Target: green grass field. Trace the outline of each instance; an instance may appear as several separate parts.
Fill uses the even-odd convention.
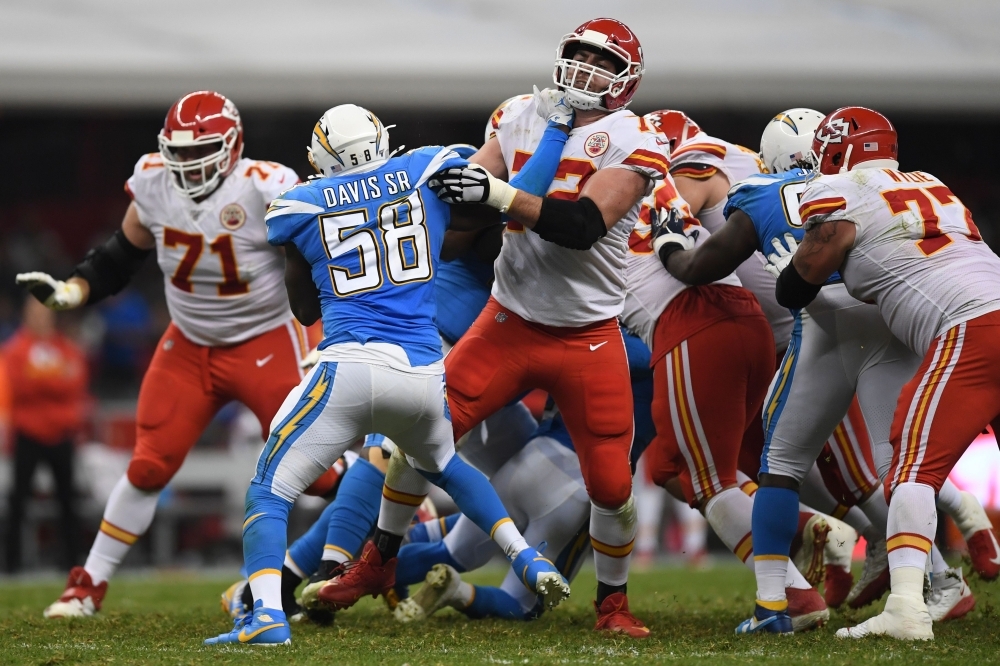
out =
[[[0,664],[261,664],[478,664],[819,663],[824,664],[903,663],[987,664],[1000,662],[1000,584],[970,580],[978,600],[977,608],[963,620],[935,627],[937,638],[932,644],[910,645],[884,639],[848,642],[835,639],[833,630],[874,614],[874,608],[862,613],[834,613],[829,627],[793,637],[734,637],[733,629],[752,609],[753,579],[746,570],[732,565],[701,571],[676,568],[633,574],[630,584],[631,607],[652,628],[652,637],[644,642],[610,638],[592,632],[594,617],[590,602],[594,591],[593,572],[585,569],[574,584],[572,598],[555,611],[534,622],[471,621],[448,609],[423,624],[396,625],[380,601],[368,600],[338,615],[332,628],[296,624],[291,648],[202,647],[202,638],[225,631],[230,625],[219,609],[218,596],[230,581],[179,575],[124,578],[113,583],[101,615],[90,620],[46,621],[41,610],[62,591],[59,583],[0,583]],[[494,570],[476,575],[475,582],[498,583],[503,571]]]

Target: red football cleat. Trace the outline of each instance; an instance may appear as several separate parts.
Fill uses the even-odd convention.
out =
[[[345,564],[343,573],[329,580],[317,593],[318,599],[335,610],[347,609],[369,593],[373,598],[386,593],[394,586],[397,558],[392,558],[383,564],[380,553],[372,541],[368,541],[365,546],[359,559]]]
[[[826,604],[815,588],[799,589],[789,587],[785,590],[788,603],[787,611],[792,621],[792,627],[795,632],[800,632],[820,627],[829,620],[829,611]]]
[[[981,578],[988,580],[996,579],[1000,573],[1000,547],[992,529],[984,529],[975,532],[966,540],[973,568]]]
[[[627,596],[623,593],[617,592],[606,597],[600,606],[595,605],[598,617],[595,627],[595,631],[604,631],[626,635],[633,638],[647,638],[651,631],[637,618],[629,612]]]
[[[71,569],[68,577],[66,589],[57,601],[47,607],[43,613],[45,618],[77,617],[91,616],[100,610],[108,585],[107,580],[95,586],[90,576],[83,567],[77,566]]]
[[[853,585],[853,576],[851,572],[838,565],[831,565],[827,564],[825,568],[824,593],[824,600],[828,607],[836,608],[842,605],[845,601]]]

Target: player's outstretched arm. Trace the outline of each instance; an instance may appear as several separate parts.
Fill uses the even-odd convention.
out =
[[[309,326],[318,321],[322,314],[318,290],[312,278],[310,265],[292,242],[283,244],[286,259],[284,280],[289,303],[294,316],[303,326]]]
[[[730,274],[757,250],[757,239],[753,224],[749,217],[741,210],[736,210],[719,230],[706,239],[704,243],[696,248],[688,250],[670,251],[666,248],[660,248],[661,259],[669,273],[686,284],[695,285],[707,284],[724,278]]]
[[[51,309],[58,310],[72,309],[84,304],[95,303],[108,296],[116,294],[125,287],[155,247],[155,238],[149,230],[140,223],[136,205],[133,201],[126,211],[121,228],[104,244],[91,250],[66,281],[57,280],[45,272],[33,272],[17,274],[16,282],[25,286],[38,300]]]
[[[809,226],[802,242],[798,246],[786,267],[781,271],[776,284],[776,299],[780,305],[790,308],[802,308],[810,303],[830,276],[841,267],[854,244],[856,236],[856,227],[854,223],[846,220],[835,220],[816,223]]]

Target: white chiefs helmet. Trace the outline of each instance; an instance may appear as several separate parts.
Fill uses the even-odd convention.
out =
[[[389,142],[388,127],[384,126],[375,114],[362,107],[352,104],[343,104],[327,110],[315,125],[312,136],[311,146],[307,148],[308,158],[313,167],[325,177],[369,169],[386,161],[389,156],[388,146]]]
[[[816,168],[815,161],[811,153],[812,143],[815,132],[825,117],[821,112],[805,108],[793,108],[778,114],[767,125],[763,133],[760,144],[760,157],[770,173],[780,173],[802,167],[812,169]]]

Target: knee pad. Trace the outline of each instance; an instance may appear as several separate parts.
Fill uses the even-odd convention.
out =
[[[590,497],[597,504],[609,507],[617,507],[623,505],[631,497],[632,485],[631,469],[627,455],[615,448],[608,447],[608,451],[595,451],[589,456],[588,469],[583,471]]]
[[[145,457],[139,457],[131,459],[127,472],[127,476],[130,483],[138,489],[149,492],[161,490],[169,483],[179,466],[172,465],[163,460]]]

